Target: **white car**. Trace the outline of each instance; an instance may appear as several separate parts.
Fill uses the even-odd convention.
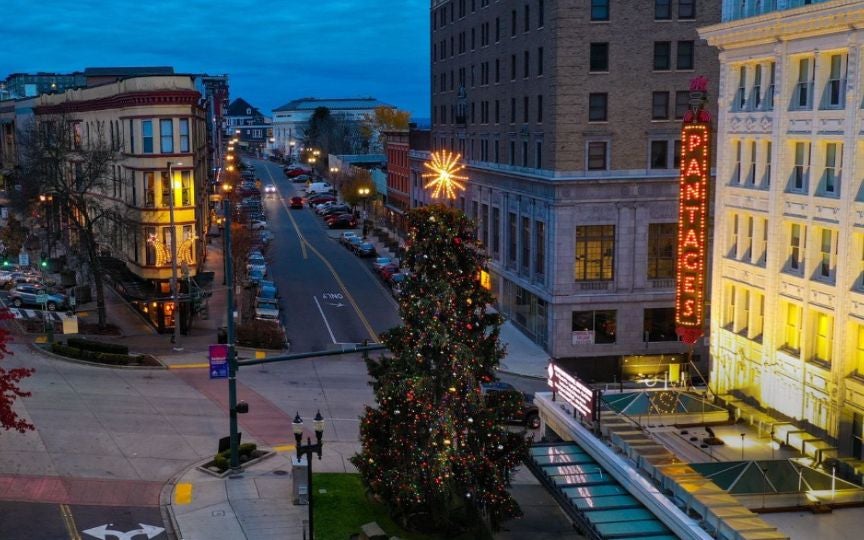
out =
[[[275,185],[273,184],[267,184],[264,188],[264,192],[268,194],[276,193],[277,189]]]
[[[254,220],[251,222],[251,226],[252,230],[257,230],[266,229],[268,225],[266,221],[262,220]]]
[[[278,321],[279,317],[279,309],[278,302],[274,299],[259,299],[256,300],[255,309],[255,320],[274,320]]]

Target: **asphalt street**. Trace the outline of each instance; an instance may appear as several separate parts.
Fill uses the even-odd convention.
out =
[[[264,204],[269,227],[274,236],[267,254],[270,273],[280,293],[286,332],[293,352],[324,350],[361,343],[365,340],[376,342],[380,333],[399,324],[397,305],[371,271],[370,260],[358,258],[342,246],[335,237],[339,231],[330,231],[319,216],[307,207],[291,210],[288,203],[293,195],[305,195],[304,184],[293,183],[283,175],[282,166],[263,160],[248,160],[256,166],[256,174],[265,184],[272,183],[278,187],[277,196],[265,197]]]

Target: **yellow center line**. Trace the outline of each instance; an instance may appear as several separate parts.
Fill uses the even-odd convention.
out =
[[[296,222],[291,214],[291,210],[286,204],[279,188],[269,168],[265,169],[269,177],[274,186],[276,187],[278,199],[281,205],[286,212],[300,241],[301,252],[304,260],[308,259],[308,255],[306,251],[306,247],[307,241],[300,231]]]
[[[280,197],[281,205],[285,208],[298,236],[301,240],[301,247],[305,244],[327,267],[336,281],[339,287],[352,306],[355,312],[368,332],[373,343],[379,343],[377,334],[360,309],[358,305],[333,267],[327,259],[310,243],[303,237],[296,222],[285,204],[284,200]],[[274,179],[268,167],[267,172],[271,179]],[[304,251],[304,259],[306,258],[305,249]]]
[[[69,535],[70,540],[81,540],[81,536],[79,535],[75,521],[70,508],[67,504],[59,504],[62,519]]]
[[[179,505],[183,505],[190,504],[192,501],[193,484],[189,483],[179,483],[175,486],[174,499],[175,504]]]

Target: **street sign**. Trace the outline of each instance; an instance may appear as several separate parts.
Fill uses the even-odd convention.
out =
[[[19,255],[18,260],[18,264],[21,266],[29,266],[30,263],[29,258],[29,254],[26,254],[28,253],[22,251]]]
[[[40,293],[36,295],[36,303],[42,305],[47,304],[48,300],[48,294],[42,293]]]
[[[228,378],[228,356],[229,350],[228,345],[222,344],[217,345],[209,345],[209,363],[210,379]]]

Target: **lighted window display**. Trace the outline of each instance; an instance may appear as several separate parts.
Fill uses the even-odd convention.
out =
[[[832,362],[833,332],[834,323],[832,316],[818,311],[815,316],[815,340],[814,359],[820,361],[828,363]]]
[[[649,225],[648,238],[648,251],[647,278],[652,279],[664,279],[675,278],[675,249],[677,234],[677,223],[653,223]]]
[[[574,280],[581,281],[604,280],[608,281],[614,279],[615,225],[591,225],[589,226],[577,226],[575,234]]]
[[[789,352],[798,355],[800,350],[801,318],[802,307],[792,303],[786,303],[786,309],[784,331],[784,342],[783,347]]]

